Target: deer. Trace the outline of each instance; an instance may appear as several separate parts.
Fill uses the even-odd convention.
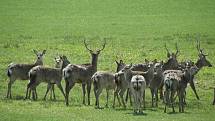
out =
[[[151,92],[152,100],[152,107],[154,107],[154,104],[157,108],[158,104],[158,90],[163,82],[163,70],[162,65],[163,67],[163,61],[155,63],[154,68],[154,77],[152,81],[151,80],[150,85],[149,87]]]
[[[29,75],[30,81],[28,85],[27,84],[26,98],[30,98],[29,95],[29,89],[35,91],[36,87],[41,83],[43,82],[48,83],[46,94],[45,93],[44,100],[52,85],[55,84],[57,85],[64,97],[65,99],[65,94],[62,87],[61,82],[63,75],[63,68],[69,63],[65,63],[68,61],[66,60],[64,60],[64,58],[60,56],[60,62],[61,67],[59,68],[54,68],[39,66],[34,67],[29,71]],[[33,96],[33,100],[36,100],[34,94]]]
[[[178,70],[179,68],[179,64],[177,58],[179,54],[178,44],[176,42],[175,46],[176,50],[175,54],[174,52],[171,53],[168,48],[167,49],[166,42],[164,46],[167,53],[167,57],[168,59],[165,63],[164,61],[163,67],[162,67],[164,71],[167,70]],[[160,91],[160,99],[163,99],[163,89],[164,83],[161,83],[161,85],[159,89]]]
[[[92,77],[94,88],[94,93],[96,98],[96,102],[95,104],[96,108],[100,108],[99,103],[99,97],[102,92],[102,91],[105,87],[107,95],[106,98],[106,107],[108,107],[109,92],[110,90],[114,90],[116,89],[116,85],[115,74],[110,72],[104,71],[97,71]]]
[[[131,67],[131,70],[134,71],[142,71],[143,72],[148,71],[149,67],[148,66],[150,62],[148,61],[150,60],[145,59],[145,63],[135,64]],[[129,91],[129,87],[127,90],[126,99],[125,99],[127,103],[129,97],[130,95],[130,105],[132,105],[131,96],[132,95],[128,93],[131,93]],[[157,62],[156,58],[154,61],[155,62]]]
[[[148,71],[144,72],[140,71],[135,71],[131,70],[132,66],[132,64],[128,65],[125,66],[121,71],[122,72],[120,72],[115,76],[119,75],[124,74],[124,77],[127,83],[128,83],[128,87],[130,90],[130,84],[131,78],[135,75],[141,75],[145,78],[146,84],[146,85],[148,88],[150,83],[154,77],[154,62],[150,62],[148,66],[149,67]],[[144,104],[144,108],[145,106],[145,95],[143,96],[144,100],[143,98]],[[129,90],[129,92],[131,96],[131,92]],[[122,98],[121,96],[121,100],[123,100]]]
[[[197,38],[196,44],[197,42],[196,46],[197,50],[199,54],[198,53],[199,58],[195,64],[199,69],[199,71],[204,67],[208,66],[206,67],[212,67],[212,64],[208,61],[206,57],[209,55],[204,53],[204,48],[201,48],[200,43],[200,42]],[[194,74],[191,78],[191,80],[189,82],[191,87],[194,92],[197,99],[199,100],[200,99],[197,93],[194,82]]]
[[[28,73],[30,70],[32,68],[39,65],[43,65],[43,56],[45,55],[46,51],[46,50],[41,51],[43,52],[38,52],[37,50],[33,50],[34,54],[36,55],[37,59],[35,62],[36,63],[30,64],[12,64],[14,63],[9,64],[7,71],[7,75],[9,79],[8,85],[7,98],[12,98],[11,89],[11,88],[13,84],[17,79],[22,80],[28,80],[29,78]]]
[[[174,107],[174,103],[175,99],[174,98],[176,91],[179,98],[179,112],[184,112],[184,108],[185,92],[187,85],[187,83],[189,83],[190,78],[197,73],[199,69],[198,67],[194,65],[195,66],[187,67],[186,69],[182,70],[167,70],[163,72],[164,84],[165,89],[164,94],[164,102],[165,104],[164,113],[166,113],[166,109],[167,105],[171,104],[172,110],[174,112],[175,112]]]
[[[69,64],[66,68],[65,67],[63,71],[64,73],[64,77],[66,84],[65,90],[66,92],[65,101],[66,99],[66,104],[68,107],[69,103],[69,96],[70,90],[74,87],[75,83],[80,83],[82,84],[83,98],[83,103],[85,106],[85,98],[86,90],[85,88],[87,84],[87,89],[88,105],[90,105],[90,95],[92,80],[91,78],[94,73],[97,72],[97,65],[98,57],[101,51],[104,50],[104,49],[106,45],[106,39],[104,39],[104,42],[101,49],[96,49],[98,50],[94,51],[88,47],[87,42],[86,44],[86,39],[84,39],[84,43],[85,47],[90,53],[92,58],[91,63],[91,64],[86,66],[82,65]]]
[[[139,113],[143,113],[142,107],[142,103],[145,104],[142,102],[145,102],[145,100],[143,100],[145,95],[146,83],[145,78],[141,75],[134,75],[132,78],[130,84],[131,82],[130,87],[134,102],[133,109],[135,114]]]
[[[55,68],[61,68],[61,65],[63,69],[64,68],[69,64],[70,64],[70,62],[65,55],[61,55],[63,56],[56,57],[54,58],[56,65],[55,63]],[[54,90],[54,83],[48,83],[47,88],[46,94],[45,94],[43,99],[46,100],[47,93],[48,93],[51,88],[51,92],[50,97],[52,100],[52,96],[53,94],[53,99],[56,100],[56,98]]]

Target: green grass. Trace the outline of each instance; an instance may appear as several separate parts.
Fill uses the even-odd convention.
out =
[[[179,60],[191,59],[195,62],[198,58],[195,46],[195,38],[197,34],[201,34],[201,43],[205,50],[209,54],[208,58],[214,66],[215,60],[215,53],[214,49],[215,45],[215,15],[214,0],[182,0],[178,1],[166,0],[93,0],[34,0],[30,1],[26,0],[1,0],[0,3],[0,96],[0,120],[4,121],[9,120],[14,120],[18,121],[27,120],[54,120],[114,120],[147,120],[151,121],[160,120],[171,121],[175,120],[188,121],[192,120],[201,121],[212,121],[215,117],[215,113],[214,106],[211,105],[213,97],[213,90],[211,89],[215,84],[214,76],[215,72],[215,68],[204,68],[196,77],[197,83],[197,90],[201,99],[200,101],[196,100],[195,96],[188,85],[186,113],[166,114],[163,113],[163,105],[160,100],[158,109],[150,107],[150,93],[147,89],[147,102],[146,115],[136,116],[132,115],[132,106],[125,110],[118,108],[114,109],[110,108],[106,108],[102,110],[96,110],[93,105],[95,100],[93,93],[91,94],[92,100],[92,106],[85,106],[81,104],[82,100],[81,86],[77,84],[70,94],[70,107],[65,106],[63,97],[56,87],[57,98],[57,102],[49,101],[43,101],[41,100],[46,90],[46,84],[41,84],[38,88],[39,101],[24,101],[23,98],[28,81],[16,81],[12,88],[13,100],[5,99],[7,88],[7,80],[6,71],[7,67],[10,62],[21,63],[33,63],[35,58],[31,49],[39,49],[37,50],[47,49],[47,53],[44,59],[45,66],[53,67],[54,63],[53,59],[58,53],[67,55],[71,62],[77,64],[89,62],[91,57],[84,47],[82,41],[84,37],[88,38],[92,48],[97,48],[101,42],[101,38],[108,38],[107,47],[102,52],[99,57],[99,61],[98,70],[102,70],[115,71],[116,68],[115,59],[122,59],[129,63],[139,63],[143,62],[145,58],[150,59],[166,60],[166,53],[164,47],[165,42],[171,50],[175,50],[174,43],[178,42],[180,50]],[[105,105],[105,90],[101,98],[101,105]],[[110,104],[112,103],[112,98]]]

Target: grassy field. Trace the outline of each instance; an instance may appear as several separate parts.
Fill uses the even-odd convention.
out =
[[[188,85],[186,113],[166,114],[163,113],[163,105],[161,101],[159,103],[159,108],[151,108],[151,101],[149,90],[147,90],[147,107],[145,111],[146,115],[133,116],[131,106],[126,110],[119,108],[114,109],[110,107],[100,110],[96,110],[93,105],[95,100],[93,93],[91,94],[92,100],[92,106],[85,106],[81,104],[82,100],[82,95],[81,86],[77,84],[70,94],[70,107],[65,106],[63,97],[56,87],[57,101],[41,101],[46,89],[46,84],[40,84],[38,89],[39,101],[23,100],[28,81],[16,81],[12,88],[13,99],[6,99],[7,86],[7,82],[6,70],[9,63],[33,63],[35,59],[32,49],[39,49],[37,50],[47,49],[47,54],[45,55],[44,62],[46,66],[54,67],[54,62],[53,58],[58,54],[66,54],[71,62],[77,64],[89,62],[91,58],[88,52],[83,45],[83,37],[88,38],[92,48],[98,48],[101,42],[102,38],[108,38],[107,46],[103,52],[99,55],[99,61],[98,70],[116,71],[115,59],[123,59],[127,63],[139,63],[143,62],[145,58],[150,59],[166,60],[166,53],[164,47],[164,42],[173,51],[175,51],[174,43],[178,42],[180,53],[179,60],[182,61],[188,59],[195,61],[198,59],[197,51],[195,47],[195,41],[196,35],[201,35],[201,44],[209,55],[208,59],[214,66],[215,60],[215,35],[214,37],[215,29],[215,2],[212,0],[181,0],[179,1],[167,0],[88,0],[1,0],[0,3],[0,120],[5,121],[21,121],[25,120],[38,121],[42,120],[53,121],[63,120],[88,121],[102,120],[106,121],[121,120],[137,120],[158,121],[162,120],[169,121],[188,121],[192,120],[199,121],[213,121],[215,117],[215,107],[211,105],[213,97],[213,91],[212,89],[215,85],[215,71],[214,67],[201,70],[196,77],[197,87],[201,100],[196,100],[195,96]],[[105,105],[105,90],[101,98],[101,105]]]

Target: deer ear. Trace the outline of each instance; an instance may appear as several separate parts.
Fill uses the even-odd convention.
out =
[[[164,63],[162,59],[161,64],[162,66]]]
[[[46,52],[46,50],[43,50],[42,54],[44,55]]]
[[[37,55],[38,51],[34,49],[33,48],[33,52]]]
[[[120,60],[121,65],[123,62],[123,60]]]
[[[132,67],[132,63],[128,66],[131,68]]]
[[[157,59],[154,59],[153,63],[157,63]]]
[[[170,58],[170,53],[167,53],[167,57]]]
[[[145,63],[149,63],[150,62],[146,59],[145,58]]]
[[[58,58],[54,57],[54,61],[58,60],[56,59]]]
[[[119,63],[116,59],[115,61],[118,66],[119,64]]]

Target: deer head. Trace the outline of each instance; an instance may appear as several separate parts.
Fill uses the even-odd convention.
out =
[[[84,43],[85,47],[90,53],[92,57],[92,59],[91,64],[95,67],[95,71],[97,68],[97,64],[98,56],[103,49],[104,51],[104,49],[106,45],[106,39],[104,39],[104,42],[101,48],[96,50],[93,50],[89,48],[86,42],[86,39],[84,39]]]
[[[130,70],[132,66],[132,63],[128,65],[125,65],[123,69],[120,71],[125,72],[126,72]]]
[[[164,70],[171,69],[177,69],[178,68],[178,64],[177,57],[179,53],[178,47],[177,43],[175,44],[176,48],[176,52],[174,53],[170,53],[165,43],[165,48],[167,52],[167,55],[168,59],[166,63],[164,64],[163,68]]]
[[[89,48],[87,42],[86,44],[86,39],[84,39],[84,44],[86,49],[93,55],[99,55],[102,50],[104,50],[104,49],[106,45],[106,39],[104,39],[104,42],[101,48],[96,50],[93,50]]]
[[[126,65],[123,61],[124,60],[120,60],[119,63],[116,59],[115,61],[117,65],[117,72],[118,72],[123,69]]]
[[[198,38],[196,42],[197,43],[196,47],[199,54],[198,53],[199,58],[196,64],[198,68],[201,68],[205,66],[212,67],[212,64],[208,61],[206,57],[209,55],[204,53],[204,48],[201,49],[200,42]]]
[[[175,45],[176,49],[176,50],[175,54],[174,52],[170,53],[166,45],[165,43],[165,48],[167,52],[167,57],[170,59],[176,59],[179,53],[178,46],[177,42]]]
[[[38,51],[34,49],[33,51],[35,54],[37,58],[36,64],[41,65],[43,65],[43,56],[45,55],[46,51],[47,50],[43,50],[43,52],[38,52]]]

